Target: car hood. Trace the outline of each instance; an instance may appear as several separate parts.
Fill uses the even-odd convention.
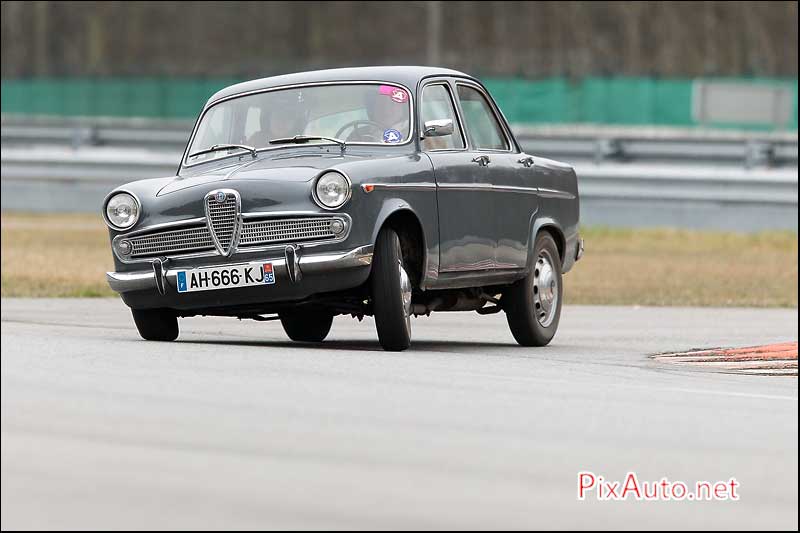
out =
[[[313,179],[327,169],[343,172],[357,184],[360,176],[368,176],[372,179],[384,179],[418,166],[421,160],[417,154],[405,154],[391,153],[381,156],[370,153],[339,154],[337,150],[320,154],[298,153],[266,156],[262,152],[255,161],[248,156],[231,164],[224,164],[211,169],[196,167],[191,174],[135,181],[116,188],[136,195],[141,205],[140,219],[133,230],[205,216],[203,199],[208,192],[218,189],[234,189],[240,194],[242,213],[291,212],[316,212],[320,209],[312,199]],[[427,165],[419,170],[430,170]]]
[[[194,173],[178,176],[174,178],[157,192],[157,196],[166,195],[193,187],[199,187],[213,183],[235,180],[239,181],[244,180],[295,182],[307,182],[318,176],[320,172],[349,162],[363,160],[364,156],[355,155],[321,154],[286,155],[275,157],[265,157],[263,153],[256,159],[252,159],[248,156],[232,164],[222,166],[200,173]]]

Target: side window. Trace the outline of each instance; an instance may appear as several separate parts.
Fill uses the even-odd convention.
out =
[[[466,146],[459,127],[450,93],[444,84],[427,85],[423,90],[421,100],[421,110],[422,128],[426,121],[448,119],[453,121],[454,129],[453,134],[439,137],[429,137],[422,140],[422,150],[462,149]]]
[[[508,143],[501,127],[488,102],[480,91],[465,85],[458,85],[458,95],[464,116],[465,126],[477,149],[505,150],[509,149]]]

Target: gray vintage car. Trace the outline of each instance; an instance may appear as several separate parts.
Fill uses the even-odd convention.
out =
[[[545,346],[557,331],[562,303],[562,274],[570,270],[584,250],[579,234],[579,203],[576,174],[569,165],[523,153],[495,102],[480,81],[458,71],[427,67],[370,67],[298,73],[235,84],[213,95],[200,113],[175,176],[131,182],[112,191],[104,201],[103,213],[109,228],[115,271],[107,274],[108,283],[131,309],[139,333],[144,339],[168,341],[178,338],[178,317],[210,315],[266,320],[279,319],[291,340],[318,343],[328,335],[334,315],[374,316],[379,340],[385,350],[404,350],[411,344],[411,317],[441,311],[505,312],[513,337],[524,346]]]

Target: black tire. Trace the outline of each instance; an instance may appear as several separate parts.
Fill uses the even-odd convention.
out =
[[[333,313],[323,312],[291,312],[279,314],[281,323],[285,332],[292,341],[303,342],[318,343],[323,341],[329,333],[332,325],[333,317]]]
[[[404,301],[404,292],[401,287],[402,277],[400,267],[405,270],[399,238],[392,228],[382,228],[378,236],[373,259],[370,286],[374,315],[379,341],[385,351],[402,351],[408,348],[411,342],[410,321],[410,281],[405,273],[408,301]]]
[[[150,341],[173,341],[178,337],[179,333],[178,322],[176,313],[172,310],[168,309],[153,309],[141,310],[131,309],[133,318],[140,336],[144,339]]]
[[[563,299],[563,284],[561,268],[561,260],[554,238],[549,233],[539,233],[534,246],[533,264],[528,275],[507,288],[503,295],[502,302],[510,329],[516,341],[523,346],[545,346],[553,339],[558,327]],[[539,283],[553,279],[557,285],[554,290],[549,282],[547,290],[539,290]],[[547,268],[542,260],[546,260],[551,270],[546,278],[541,277]],[[555,295],[554,300],[548,308],[546,304],[550,295]],[[546,312],[547,308],[552,312]]]

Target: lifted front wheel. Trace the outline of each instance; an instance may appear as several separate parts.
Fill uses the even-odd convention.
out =
[[[321,342],[326,338],[330,331],[333,319],[333,314],[326,312],[290,312],[290,313],[280,313],[280,320],[284,330],[291,340],[299,342],[312,342],[316,343]]]
[[[142,310],[132,309],[131,311],[138,331],[141,337],[146,340],[155,341],[174,341],[178,336],[179,332],[177,316],[173,310],[169,309],[150,309]]]

